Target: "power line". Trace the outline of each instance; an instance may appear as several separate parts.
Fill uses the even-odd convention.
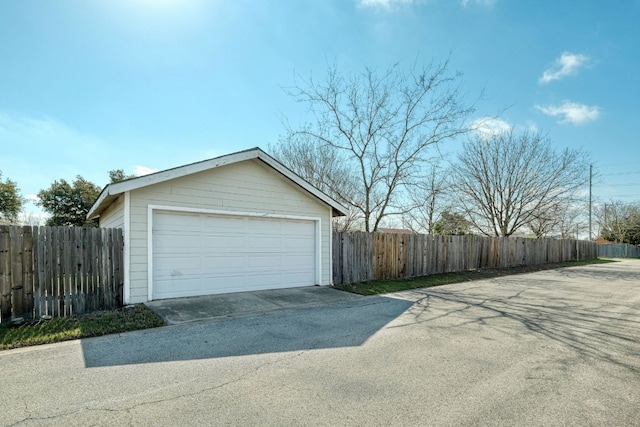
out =
[[[632,186],[640,187],[640,184],[638,183],[628,183],[614,184],[602,183],[596,186],[599,187],[613,188],[622,187],[634,187]]]
[[[597,167],[601,168],[602,167],[618,167],[630,165],[637,166],[637,161],[631,161],[627,162],[621,162],[611,163],[601,164],[597,164]]]
[[[614,173],[600,174],[601,177],[610,176],[620,176],[631,175],[640,174],[640,171],[633,171],[629,172],[618,172]]]

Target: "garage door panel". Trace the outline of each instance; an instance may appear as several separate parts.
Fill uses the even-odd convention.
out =
[[[305,222],[300,221],[298,222],[287,222],[284,227],[284,234],[293,235],[303,235],[310,230]]]
[[[249,254],[246,256],[247,266],[253,269],[259,269],[267,267],[281,269],[282,267],[281,263],[282,259],[281,254],[275,253],[277,254]]]
[[[263,234],[280,235],[282,234],[282,220],[278,219],[260,218],[247,218],[246,227],[247,233],[255,235]]]
[[[293,270],[297,270],[301,269],[306,270],[312,269],[314,267],[314,263],[309,260],[311,254],[297,254],[293,255],[288,255],[288,264],[287,269]]]
[[[246,246],[246,242],[241,238],[237,236],[229,236],[225,235],[223,236],[206,234],[201,237],[204,249],[213,250],[220,252],[227,251],[243,251]]]
[[[199,239],[197,235],[162,234],[155,234],[153,239],[157,242],[157,246],[159,253],[173,253],[176,249],[191,250],[199,250]]]
[[[311,221],[250,217],[242,217],[200,214],[184,214],[155,211],[153,217],[153,299],[231,292],[314,285],[316,281],[316,267],[315,222]]]
[[[229,233],[233,230],[240,230],[246,227],[246,219],[242,217],[228,217],[221,221],[219,217],[215,216],[211,216],[203,215],[201,223],[202,227],[209,231],[216,233]]]
[[[174,275],[181,271],[192,271],[201,269],[202,266],[200,261],[197,256],[179,255],[181,256],[159,255],[155,259],[156,268],[161,274],[165,272],[174,272]]]
[[[191,293],[192,295],[199,291],[201,287],[201,277],[182,277],[178,280],[174,280],[170,279],[154,281],[154,288],[156,292],[166,298],[185,296],[184,293]]]
[[[173,213],[154,216],[154,225],[160,229],[168,231],[174,231],[181,232],[187,230],[195,230],[201,226],[200,221],[200,215],[187,213]]]
[[[305,253],[303,254],[307,255],[313,252],[313,248],[309,248],[309,245],[307,241],[299,240],[290,240],[284,242],[284,252],[290,254]]]
[[[246,259],[244,254],[234,255],[227,253],[224,255],[217,256],[211,255],[204,256],[201,263],[204,271],[214,270],[222,272],[227,270],[236,268],[241,269],[246,268]]]
[[[261,236],[252,236],[247,238],[246,243],[246,247],[247,251],[252,252],[265,252],[274,251],[281,252],[282,246],[280,242],[274,242],[274,238],[272,238]]]
[[[283,279],[288,281],[293,284],[297,286],[304,286],[304,283],[308,283],[310,279],[308,272],[288,272],[283,274]]]

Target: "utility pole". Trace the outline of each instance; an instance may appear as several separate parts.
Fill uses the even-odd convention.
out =
[[[579,226],[580,225],[576,224],[576,249],[577,261],[581,260],[580,259],[579,248]]]
[[[591,240],[591,206],[592,208],[591,201],[591,190],[593,186],[593,165],[589,165],[589,240]]]

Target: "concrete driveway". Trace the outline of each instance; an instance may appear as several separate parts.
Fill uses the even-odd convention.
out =
[[[212,322],[200,322],[40,347],[0,352],[2,383],[0,425],[386,425],[489,425],[493,426],[566,425],[638,426],[640,416],[640,261],[625,262],[547,271],[339,302],[334,304],[279,311]]]
[[[223,294],[152,301],[145,304],[163,318],[167,324],[173,325],[201,321],[227,319],[259,314],[282,310],[307,308],[361,299],[364,297],[358,295],[344,292],[328,287],[313,286],[309,287]]]

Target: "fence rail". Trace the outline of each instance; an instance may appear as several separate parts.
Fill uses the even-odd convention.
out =
[[[63,316],[119,307],[122,303],[123,277],[123,243],[122,230],[101,228],[9,226],[1,225],[0,230],[0,322],[22,319],[39,318],[43,316]]]
[[[640,258],[640,246],[636,246],[629,244],[598,244],[598,256],[614,258]]]
[[[594,259],[598,256],[596,243],[587,241],[547,239],[507,238],[493,238],[477,236],[441,236],[410,234],[398,234],[334,231],[332,252],[333,260],[333,280],[335,284],[359,282],[374,279],[390,279],[415,277],[439,273],[456,272],[485,268],[497,268],[570,261],[580,259]]]

